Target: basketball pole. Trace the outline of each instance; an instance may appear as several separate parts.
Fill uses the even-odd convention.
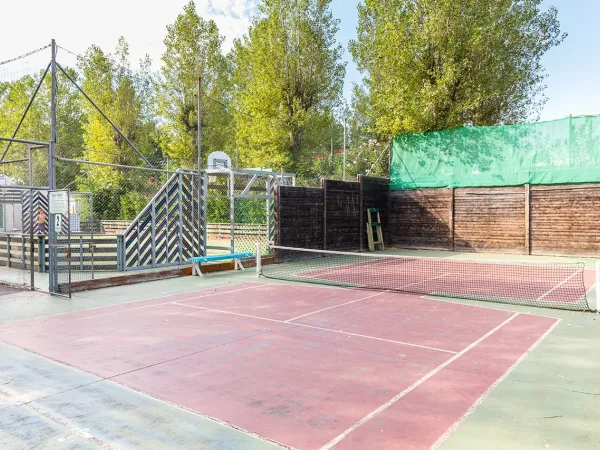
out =
[[[201,191],[202,184],[201,165],[201,151],[202,129],[202,122],[201,118],[202,114],[202,105],[201,101],[202,97],[201,76],[199,76],[198,79],[197,108],[197,169],[198,173],[197,186],[197,196],[198,218],[198,230],[199,234],[198,239],[198,255],[205,256],[202,252],[203,247],[202,240],[202,236],[205,233],[200,233],[200,230],[206,227],[206,223],[203,223],[202,211],[205,209],[201,207],[202,196]],[[204,186],[204,190],[208,188],[208,186]]]

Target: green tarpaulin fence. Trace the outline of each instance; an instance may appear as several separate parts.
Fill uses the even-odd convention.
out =
[[[528,124],[491,127],[467,127],[423,134],[400,135],[393,140],[390,172],[391,190],[451,187],[478,187],[600,182],[600,116],[583,116],[553,121]]]

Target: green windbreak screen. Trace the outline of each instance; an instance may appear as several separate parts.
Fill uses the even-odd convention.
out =
[[[444,187],[513,186],[528,184],[548,184],[600,182],[600,116],[586,116],[546,122],[518,125],[491,127],[467,127],[423,134],[400,135],[392,141],[392,158],[390,170],[391,190]]]

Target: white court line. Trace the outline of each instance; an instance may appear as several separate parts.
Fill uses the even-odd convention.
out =
[[[552,292],[567,282],[576,275],[580,273],[583,274],[583,271],[578,270],[564,280],[562,282],[555,286],[540,297],[535,301],[540,301],[547,296]]]
[[[359,334],[341,330],[337,330],[319,327],[305,324],[297,323],[289,323],[290,325],[294,325],[313,329],[336,333],[352,336],[375,340],[385,342],[420,348],[425,349],[452,354],[456,354],[458,352],[449,350],[433,347],[411,343],[400,341],[391,340],[372,336]]]
[[[240,427],[230,422],[202,413],[166,399],[143,391],[113,379],[106,378],[99,381],[99,383],[109,383],[145,397],[157,402],[165,404],[180,410],[185,411],[194,415],[230,429],[237,431],[245,435],[250,436],[263,442],[276,444],[284,449],[295,450],[299,450],[295,448],[249,430]],[[73,369],[80,370],[70,366],[66,366]],[[112,378],[117,378],[122,375],[118,375]],[[89,375],[87,372],[81,372]]]
[[[284,321],[285,323],[289,323],[292,321],[312,315],[333,309],[351,304],[378,296],[389,291],[384,291],[369,296],[357,299],[341,304],[335,305],[315,311],[304,314]]]
[[[326,450],[330,449],[341,441],[349,434],[374,417],[385,410],[443,369],[497,331],[507,324],[519,315],[519,313],[515,313],[499,325],[471,344],[460,352],[456,354],[441,364],[384,404],[369,414],[332,440],[323,446],[320,450]]]
[[[556,319],[556,321],[532,346],[518,358],[516,362],[511,366],[486,390],[456,422],[430,447],[430,450],[437,450],[467,419],[483,402],[496,387],[525,359],[555,328],[561,321],[563,319]]]
[[[159,299],[173,296],[179,294],[167,294],[167,295],[137,300],[129,302],[115,303],[84,309],[79,309],[66,312],[43,316],[20,319],[16,321],[3,324],[0,328],[16,324],[25,321],[31,321],[44,320],[50,318],[82,312],[93,311],[101,309],[112,308],[124,305],[128,305],[143,302],[153,301]],[[109,311],[103,314],[92,315],[64,321],[56,323],[59,324],[68,323],[77,321],[130,311],[171,304],[178,300],[156,304],[148,305],[116,311]],[[217,292],[212,294],[195,296],[184,301],[236,292],[252,289],[264,286],[266,284],[256,284],[258,285],[249,286],[224,292]],[[196,292],[202,292],[215,288],[207,288]],[[246,283],[237,283],[230,286],[243,285]],[[194,291],[180,293],[183,294],[189,294],[194,292]],[[13,332],[14,331],[0,333],[0,335]]]
[[[447,353],[456,354],[457,352],[449,350],[426,346],[400,341],[391,340],[367,335],[364,335],[348,332],[341,330],[336,330],[309,325],[273,319],[228,311],[215,309],[192,305],[188,305],[175,302],[171,303],[180,306],[198,309],[213,312],[249,318],[262,320],[270,322],[302,327],[314,329],[329,332],[337,333],[374,340],[401,345],[415,347]]]
[[[411,286],[420,284],[437,279],[445,277],[451,275],[457,275],[454,273],[447,273],[434,277],[430,278],[417,282],[412,283],[407,285],[402,286],[398,289],[402,289]]]
[[[155,304],[140,306],[135,308],[131,308],[121,311],[110,311],[106,313],[102,314],[98,314],[93,316],[88,316],[60,322],[56,323],[58,324],[69,323],[77,321],[109,315],[114,314],[123,313],[131,311],[136,311],[142,309],[163,306],[171,304],[175,304],[178,300],[173,300],[173,301]],[[222,292],[216,292],[211,294],[205,295],[200,295],[192,297],[187,298],[179,301],[186,301],[193,300],[215,296],[238,292],[252,289],[264,286],[265,285],[254,285],[238,289]],[[151,299],[147,299],[147,301],[151,301],[159,299],[164,297],[159,297]],[[117,304],[112,306],[118,306]]]

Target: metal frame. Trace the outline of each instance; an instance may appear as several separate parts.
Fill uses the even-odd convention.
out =
[[[130,271],[179,266],[188,264],[188,258],[193,256],[197,249],[205,246],[205,242],[202,238],[205,218],[201,203],[197,202],[195,189],[200,189],[198,196],[204,198],[202,181],[196,180],[197,174],[176,171],[167,181],[126,229],[118,241],[118,248],[117,271]],[[176,243],[171,238],[172,232],[171,225],[175,220],[176,226]],[[174,243],[176,247],[177,259],[173,259]],[[176,203],[175,212],[173,207]]]
[[[2,284],[8,285],[21,288],[27,288],[32,291],[35,290],[35,253],[34,248],[35,246],[33,208],[33,193],[38,189],[30,187],[20,186],[0,186],[0,192],[7,190],[20,191],[29,195],[29,225],[29,233],[21,233],[21,238],[22,254],[21,259],[23,266],[23,271],[29,270],[29,285],[20,285],[9,280],[2,280]],[[11,249],[10,247],[11,233],[6,233],[7,239],[7,268],[10,268],[10,255]],[[21,211],[22,225],[25,226],[24,222],[23,197],[21,196],[20,202],[12,202],[9,204],[21,204]],[[25,251],[25,238],[26,234],[30,241],[28,259]],[[0,205],[2,207],[8,203],[1,202]],[[27,270],[27,263],[29,263],[29,267]]]
[[[278,185],[290,185],[295,186],[296,178],[295,174],[291,173],[277,172],[254,169],[242,169],[218,168],[205,170],[207,176],[228,176],[228,193],[226,196],[220,195],[212,195],[208,192],[208,199],[213,198],[229,198],[230,204],[230,234],[229,236],[230,244],[229,248],[212,246],[207,246],[208,249],[221,250],[227,250],[232,253],[236,252],[235,204],[236,200],[245,199],[264,200],[266,211],[266,235],[264,239],[266,242],[265,248],[269,250],[270,246],[274,239],[275,225],[274,215],[275,211],[275,190]],[[252,193],[252,188],[261,178],[265,181],[265,191],[261,194]],[[243,179],[243,176],[250,179],[237,186],[236,185],[236,180]],[[209,215],[205,214],[205,218]]]
[[[54,220],[57,215],[48,211],[48,228],[49,266],[49,290],[51,294],[71,298],[71,247],[70,212],[70,191],[67,189],[48,190],[48,199],[50,205],[50,196],[52,192],[67,192],[67,213],[61,215],[66,219],[60,231],[57,231],[54,226]],[[66,245],[59,244],[59,237],[65,237],[64,229],[66,228]],[[60,259],[61,249],[64,249],[64,255],[66,265],[62,265]],[[61,287],[66,285],[67,289],[66,293],[61,291]],[[67,279],[63,280],[62,274],[67,272]]]
[[[29,161],[29,185],[34,184],[34,176],[32,150],[41,147],[48,149],[48,173],[47,186],[33,188],[51,191],[57,190],[56,164],[60,162],[138,170],[173,175],[142,211],[123,235],[117,238],[117,269],[123,271],[188,264],[188,254],[205,256],[209,249],[225,250],[234,253],[236,245],[236,201],[247,199],[265,202],[266,222],[266,237],[260,229],[262,240],[270,241],[273,235],[274,191],[278,184],[295,184],[295,175],[254,169],[241,169],[221,168],[202,171],[201,162],[202,118],[201,79],[198,80],[198,112],[197,165],[195,169],[166,170],[154,167],[150,162],[57,61],[57,45],[54,39],[50,43],[51,58],[11,139],[0,137],[0,142],[9,142],[0,157],[0,164],[16,163]],[[60,72],[129,145],[143,161],[144,167],[105,163],[61,157],[57,156],[57,76]],[[15,138],[47,75],[51,77],[50,134],[48,143]],[[208,246],[207,233],[207,218],[210,212],[210,199],[220,197],[228,199],[229,209],[229,247]],[[227,176],[227,194],[220,196],[209,193],[209,176]],[[4,160],[12,143],[28,144],[28,158]],[[128,250],[132,234],[137,236],[138,245],[135,250],[138,264],[129,265]],[[53,250],[50,257],[50,267],[54,264],[52,286],[58,290],[57,272],[59,263],[57,253]],[[68,254],[71,250],[69,210],[67,216]],[[257,181],[265,179],[265,192],[257,192]],[[176,197],[172,197],[170,189],[175,181],[178,185]],[[58,235],[48,241],[56,248]],[[143,249],[140,240],[140,233],[144,234],[144,243],[147,247]],[[141,224],[140,219],[145,215],[149,217],[147,223]],[[247,235],[253,237],[255,231],[251,230]],[[83,253],[81,241],[79,252]],[[188,178],[196,181],[188,183]],[[92,261],[92,279],[94,265]],[[173,243],[177,248],[171,249]],[[69,286],[71,275],[69,269]]]

